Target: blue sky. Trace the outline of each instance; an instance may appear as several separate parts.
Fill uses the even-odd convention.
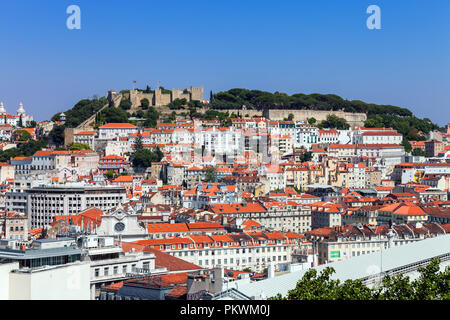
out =
[[[80,99],[106,95],[108,89],[128,89],[136,79],[138,87],[157,86],[159,79],[165,88],[184,88],[191,85],[204,87],[206,100],[211,89],[215,92],[238,87],[290,93],[333,93],[348,99],[357,99],[374,103],[396,105],[409,108],[420,117],[428,117],[442,126],[450,120],[450,0],[399,0],[391,1],[339,0],[220,1],[216,0],[166,1],[137,0],[133,1],[113,0],[16,0],[0,2],[0,97],[9,112],[14,113],[22,100],[25,108],[39,120],[47,119],[57,112],[69,109]],[[81,30],[68,30],[66,9],[71,3],[81,7]],[[381,8],[381,30],[370,30],[366,28],[367,7],[374,4]]]

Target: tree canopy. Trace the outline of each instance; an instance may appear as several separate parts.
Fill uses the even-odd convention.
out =
[[[102,125],[106,123],[127,123],[128,121],[128,116],[127,112],[120,108],[111,107],[107,107],[98,114],[97,113],[96,120],[96,124],[98,125]]]
[[[133,167],[140,168],[146,168],[150,167],[152,162],[159,162],[164,156],[160,149],[157,147],[156,151],[152,152],[151,150],[142,148],[136,151],[135,152],[132,156],[132,160],[131,160]]]
[[[91,147],[89,145],[81,143],[72,143],[74,144],[70,145],[69,150],[91,150]]]
[[[208,167],[206,171],[205,178],[205,182],[217,182],[217,171],[215,167]]]
[[[157,124],[157,120],[159,119],[159,114],[154,107],[150,107],[146,112],[144,115],[145,119],[143,126],[147,128],[155,128]]]
[[[236,88],[230,90],[214,94],[212,99],[209,104],[212,109],[237,109],[241,110],[244,104],[247,108],[259,110],[272,109],[305,110],[312,110],[341,111],[356,113],[366,113],[368,118],[365,124],[368,127],[392,127],[405,136],[410,140],[425,140],[424,134],[440,128],[435,124],[426,118],[422,119],[416,118],[409,109],[390,105],[380,105],[368,103],[358,100],[347,100],[333,94],[306,94],[298,93],[290,96],[285,93],[277,92],[273,93],[264,91]]]
[[[85,99],[80,101],[71,109],[64,112],[66,116],[66,120],[65,125],[68,128],[74,128],[90,117],[97,112],[104,106],[108,103],[107,98],[103,97],[99,99],[91,99],[93,100]],[[60,114],[62,113],[57,113],[50,119],[55,122],[60,120]]]
[[[319,273],[314,269],[310,269],[304,274],[303,278],[298,281],[295,288],[288,291],[286,298],[279,294],[268,299],[273,300],[450,300],[450,267],[446,267],[445,271],[440,271],[440,260],[436,258],[431,261],[427,266],[417,268],[420,275],[417,279],[411,281],[409,277],[401,275],[390,276],[386,275],[383,279],[380,285],[370,288],[364,285],[361,280],[347,280],[343,283],[339,280],[335,280],[331,278],[332,274],[336,271],[331,267],[326,267],[323,271]]]
[[[412,155],[415,156],[427,156],[426,152],[424,150],[417,148],[416,148],[412,150]]]

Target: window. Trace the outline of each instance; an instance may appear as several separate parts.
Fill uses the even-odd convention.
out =
[[[104,275],[107,276],[109,275],[109,267],[105,267],[104,270]]]
[[[95,277],[99,277],[100,270],[101,269],[97,268],[95,270]]]
[[[125,274],[127,273],[127,265],[123,265],[122,269],[122,273]]]
[[[116,275],[118,274],[118,266],[115,266],[113,269],[113,274]]]

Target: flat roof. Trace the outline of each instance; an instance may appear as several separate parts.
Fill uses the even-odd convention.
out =
[[[74,246],[66,247],[44,249],[31,249],[24,251],[20,250],[2,249],[0,251],[0,259],[26,260],[49,257],[53,257],[71,255],[81,254],[82,250]]]

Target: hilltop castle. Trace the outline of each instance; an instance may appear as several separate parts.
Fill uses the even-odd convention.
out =
[[[159,88],[149,93],[136,89],[119,93],[114,90],[108,90],[108,101],[116,107],[118,107],[121,101],[125,99],[130,101],[132,105],[132,109],[138,108],[141,104],[141,100],[145,98],[149,101],[149,105],[156,107],[160,106],[164,106],[172,102],[177,99],[185,99],[189,102],[195,100],[203,101],[204,97],[204,92],[203,88],[197,87],[191,87],[183,90],[179,89],[166,90]]]
[[[27,115],[22,103],[19,104],[19,107],[17,111],[17,115],[12,115],[8,113],[7,112],[4,106],[3,102],[0,102],[0,125],[6,124],[10,124],[12,126],[16,127],[20,126],[25,127],[30,123],[33,121],[33,117],[31,115]],[[22,121],[22,125],[21,126],[21,121]]]

